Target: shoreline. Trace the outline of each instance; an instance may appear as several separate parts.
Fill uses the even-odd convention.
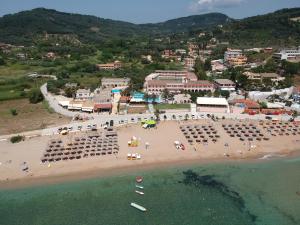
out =
[[[154,129],[144,129],[139,124],[129,126],[116,128],[118,146],[119,150],[116,155],[109,155],[94,157],[91,156],[77,160],[70,160],[55,162],[48,162],[42,163],[41,160],[45,153],[47,147],[51,140],[61,140],[62,145],[66,146],[78,137],[87,137],[88,134],[84,132],[73,133],[66,136],[58,135],[36,137],[17,144],[12,144],[8,142],[0,142],[0,189],[14,189],[83,180],[100,177],[106,177],[124,174],[167,168],[184,167],[217,163],[232,163],[265,162],[275,159],[300,156],[299,140],[300,127],[297,127],[298,134],[285,136],[281,135],[276,135],[270,139],[250,142],[241,140],[227,133],[224,124],[235,126],[234,124],[241,124],[246,122],[231,120],[224,120],[220,122],[213,122],[210,120],[203,120],[199,121],[191,121],[179,123],[175,121],[162,122]],[[182,129],[183,126],[195,126],[203,128],[200,128],[209,141],[190,144]],[[256,121],[250,121],[247,123],[253,123],[252,127],[256,127],[254,133],[264,135],[268,135],[266,129]],[[209,126],[218,137],[218,141],[214,142],[205,133]],[[127,160],[127,154],[139,154],[142,156],[140,160]],[[138,145],[133,147],[128,146],[128,142],[132,137],[136,137],[138,141]],[[185,147],[184,151],[176,148],[173,141],[180,141]],[[28,167],[28,172],[23,172],[24,165],[24,161]]]
[[[174,161],[163,161],[156,163],[151,163],[140,165],[121,166],[113,168],[101,169],[93,169],[77,172],[73,172],[56,175],[45,176],[29,177],[22,178],[5,181],[0,181],[0,191],[6,191],[23,189],[28,188],[42,187],[48,185],[57,185],[71,182],[75,182],[82,181],[99,178],[99,179],[117,176],[125,175],[129,175],[138,171],[143,172],[141,173],[164,169],[172,169],[178,166],[178,168],[192,166],[190,167],[197,166],[213,164],[220,164],[243,163],[243,164],[250,163],[265,163],[273,161],[280,159],[291,159],[295,158],[300,157],[300,149],[298,150],[292,151],[287,154],[273,154],[273,153],[257,155],[257,158],[247,158],[243,159],[229,158],[199,159],[180,160]],[[265,156],[270,156],[272,157],[262,158]]]

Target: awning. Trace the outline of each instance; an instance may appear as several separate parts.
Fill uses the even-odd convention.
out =
[[[94,106],[94,110],[101,109],[111,109],[112,108],[112,104],[109,104],[105,103],[103,104],[95,104]]]

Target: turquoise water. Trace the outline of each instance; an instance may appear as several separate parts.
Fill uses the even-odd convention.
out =
[[[7,225],[94,225],[98,224],[105,225],[149,224],[158,225],[263,225],[300,225],[300,195],[296,194],[300,191],[300,158],[271,161],[265,161],[261,163],[237,163],[198,165],[187,167],[164,169],[112,177],[108,178],[101,178],[40,187],[36,187],[19,190],[4,190],[0,192],[0,224]],[[134,193],[134,179],[136,175],[144,175],[145,196],[141,196]],[[136,202],[149,209],[145,214],[129,206],[130,202]]]

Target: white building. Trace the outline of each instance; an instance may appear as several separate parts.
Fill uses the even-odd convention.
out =
[[[206,97],[198,97],[197,100],[197,111],[200,112],[219,113],[230,113],[230,110],[229,105],[226,99],[224,98]]]
[[[214,82],[216,89],[218,89],[224,91],[235,91],[236,85],[234,82],[228,79],[215,79]]]
[[[78,89],[76,92],[76,97],[75,95],[76,100],[87,100],[92,98],[92,93],[91,95],[90,89]]]
[[[279,52],[280,53],[275,53],[273,54],[273,58],[281,60],[291,60],[300,59],[300,47],[299,45],[298,49],[285,49]]]

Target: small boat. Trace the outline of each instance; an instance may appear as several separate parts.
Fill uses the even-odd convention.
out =
[[[139,205],[135,203],[131,203],[130,205],[135,208],[141,211],[145,212],[148,210],[142,206]]]
[[[143,179],[143,177],[139,176],[136,177],[136,182],[138,183],[142,183]]]
[[[135,190],[135,191],[137,194],[144,195],[144,192],[140,192],[142,191]]]
[[[139,185],[136,185],[136,188],[143,189],[144,189],[144,187]]]

